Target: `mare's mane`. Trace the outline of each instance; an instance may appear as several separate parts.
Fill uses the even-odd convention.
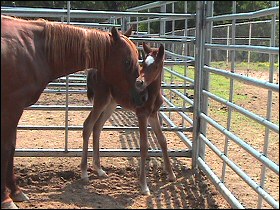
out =
[[[44,25],[44,32],[43,32],[45,41],[44,45],[47,55],[49,61],[54,68],[59,68],[68,62],[76,63],[76,66],[87,68],[95,68],[99,70],[102,70],[107,59],[112,42],[111,33],[95,29],[91,29],[69,25],[63,24],[42,19],[42,18],[35,20],[30,20],[22,19],[17,17],[13,17],[1,15],[1,19],[3,18],[19,22],[19,24],[24,23],[40,24]],[[133,42],[124,35],[120,35],[134,51],[138,54],[138,51],[136,47]]]
[[[102,70],[108,54],[111,43],[110,36],[108,32],[101,31],[94,29],[89,29],[62,24],[59,24],[51,22],[45,22],[45,48],[46,48],[49,60],[52,61],[54,66],[61,66],[61,62],[69,62],[65,58],[69,57],[67,53],[71,53],[71,59],[76,62],[78,66],[83,66],[86,68],[94,68]],[[73,52],[75,52],[75,57],[73,57]]]

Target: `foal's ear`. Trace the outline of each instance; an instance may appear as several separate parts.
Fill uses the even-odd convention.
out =
[[[161,44],[158,51],[157,55],[157,59],[161,59],[162,61],[164,54],[164,46]]]
[[[111,31],[113,39],[115,40],[113,41],[119,41],[120,40],[120,36],[116,28],[114,27],[112,27]]]
[[[143,42],[143,48],[146,54],[148,54],[152,51],[150,47],[145,44],[147,43]]]
[[[131,25],[131,26],[123,35],[127,36],[125,37],[130,37],[132,33],[133,27],[133,25]]]

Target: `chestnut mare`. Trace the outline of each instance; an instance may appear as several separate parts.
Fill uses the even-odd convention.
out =
[[[29,199],[17,185],[13,169],[14,165],[14,155],[16,144],[16,140],[17,126],[25,108],[35,103],[48,83],[62,76],[65,76],[78,71],[91,68],[98,69],[98,76],[102,78],[102,82],[98,84],[101,89],[104,87],[104,92],[99,92],[101,98],[108,93],[108,84],[116,85],[115,94],[120,94],[124,90],[131,90],[126,97],[132,98],[132,101],[137,105],[141,105],[144,101],[139,100],[139,91],[135,86],[136,79],[139,75],[140,67],[138,63],[138,51],[136,47],[127,37],[131,30],[123,35],[118,33],[116,29],[112,28],[111,33],[97,30],[71,26],[63,24],[59,24],[42,20],[25,20],[1,15],[1,128],[1,208],[17,208],[13,201],[24,201]],[[98,119],[101,110],[92,115]],[[102,103],[106,102],[109,98],[103,98]]]
[[[94,106],[84,123],[83,132],[83,154],[81,164],[81,169],[82,173],[81,178],[88,181],[87,163],[88,147],[88,141],[93,127],[93,166],[99,176],[107,176],[106,172],[102,170],[100,163],[99,148],[99,142],[100,134],[104,124],[113,112],[118,104],[127,109],[134,111],[136,114],[138,119],[140,132],[140,151],[141,155],[140,176],[140,186],[143,194],[150,194],[150,191],[147,185],[146,176],[145,164],[148,153],[147,130],[148,120],[155,133],[162,150],[166,170],[168,174],[169,181],[175,181],[176,178],[171,166],[167,151],[167,145],[165,137],[161,129],[161,125],[159,119],[159,115],[158,111],[163,102],[161,91],[161,73],[163,68],[164,52],[164,48],[162,44],[158,50],[154,49],[153,50],[144,43],[143,42],[143,47],[147,55],[143,60],[143,64],[136,82],[136,88],[141,92],[139,101],[147,101],[141,105],[134,103],[122,93],[128,92],[117,90],[122,86],[112,89],[103,85],[104,83],[99,72],[94,70],[89,71],[87,82],[87,93],[90,100],[94,99]]]

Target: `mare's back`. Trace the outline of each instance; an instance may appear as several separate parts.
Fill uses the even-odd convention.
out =
[[[43,69],[46,65],[44,51],[44,21],[29,21],[5,16],[1,16],[1,91],[5,97],[12,97],[12,94],[19,94],[23,87],[33,84],[39,78],[39,74],[43,74]],[[42,70],[40,73],[38,69]]]
[[[30,52],[34,46],[34,41],[38,36],[42,36],[43,34],[44,33],[40,33],[44,30],[44,22],[40,21],[30,21],[14,18],[7,16],[2,16],[1,14],[1,54],[3,49],[4,52],[6,56],[9,51],[12,51],[13,54],[18,53],[26,52],[26,51]],[[25,47],[25,51],[23,50]]]
[[[29,21],[10,17],[1,15],[1,66],[7,68],[12,65],[23,65],[23,62],[32,62],[37,59],[34,57],[39,53],[43,53],[44,47],[44,32],[43,34],[45,23],[42,21]]]

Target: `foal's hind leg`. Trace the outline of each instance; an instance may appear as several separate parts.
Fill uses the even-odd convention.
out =
[[[82,171],[81,177],[83,180],[88,181],[87,163],[88,151],[88,144],[89,138],[93,129],[94,125],[100,116],[103,110],[94,108],[95,109],[92,109],[89,115],[85,121],[83,125],[83,148],[81,164],[81,173]]]
[[[102,113],[110,102],[110,100],[109,93],[105,92],[106,90],[105,88],[104,90],[103,95],[99,95],[97,91],[97,93],[95,98],[95,102],[94,107],[85,121],[83,125],[83,151],[81,163],[81,172],[82,170],[81,178],[85,180],[86,181],[88,181],[87,163],[88,151],[88,141],[94,126],[97,121],[98,120]]]
[[[113,102],[111,102],[106,108],[101,115],[98,120],[95,124],[93,130],[93,166],[96,171],[97,171],[98,175],[99,176],[103,177],[107,177],[107,175],[105,171],[101,168],[100,160],[99,143],[100,138],[100,134],[105,123],[110,116],[111,116],[117,105]]]
[[[163,154],[164,161],[165,165],[165,170],[167,171],[168,175],[168,180],[171,181],[175,181],[176,179],[176,177],[173,171],[171,166],[170,161],[167,150],[167,145],[165,136],[163,134],[160,123],[159,119],[158,112],[154,112],[156,113],[151,114],[150,118],[149,116],[149,121],[151,126],[155,133],[162,150]]]

